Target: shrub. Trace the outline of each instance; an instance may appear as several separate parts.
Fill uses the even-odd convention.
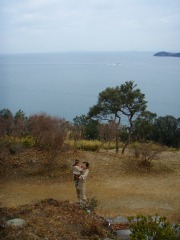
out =
[[[88,237],[88,239],[97,240],[101,239],[98,237],[105,238],[106,234],[102,226],[100,225],[96,222],[92,221],[93,222],[87,225],[83,227],[85,228],[81,231],[81,234],[86,237]]]
[[[76,147],[78,147],[76,148],[80,150],[91,151],[100,151],[98,150],[102,147],[102,143],[100,141],[96,140],[90,140],[92,141],[84,140],[80,140],[82,141],[78,141]]]
[[[27,136],[22,138],[21,137],[21,141],[25,147],[31,147],[35,146],[35,142],[33,137]]]
[[[139,160],[138,161],[138,162],[141,166],[150,167],[151,165],[152,160],[153,160],[165,149],[161,146],[156,144],[150,143],[136,143],[131,146],[133,150],[134,157]]]
[[[24,137],[20,137],[8,136],[7,135],[5,136],[0,139],[1,143],[2,144],[7,147],[9,147],[13,145],[17,145],[20,144],[24,147],[33,147],[35,145],[35,141],[34,141],[33,137],[28,136]]]
[[[109,150],[117,148],[116,147],[116,143],[114,142],[109,142],[105,143],[97,140],[80,140],[76,141],[75,147],[74,144],[75,143],[71,140],[67,140],[66,142],[69,146],[74,147],[77,149],[79,150],[90,151],[99,151],[101,149]],[[119,143],[119,147],[122,147],[122,143]]]
[[[89,211],[94,212],[98,205],[98,200],[94,197],[87,199],[85,206],[85,208],[91,210]]]
[[[32,115],[29,119],[29,131],[33,138],[35,142],[35,148],[43,150],[46,154],[46,159],[48,163],[52,163],[52,162],[59,153],[63,151],[64,143],[65,140],[67,135],[67,128],[65,120],[60,118],[52,117],[50,115],[44,114],[35,114],[37,115]]]
[[[136,217],[129,217],[128,219],[130,222],[130,228],[131,232],[130,236],[130,240],[178,240],[180,239],[180,235],[178,232],[178,225],[173,226],[173,225],[169,223],[165,217],[159,217],[158,215],[154,216],[156,217],[150,216],[137,215]]]
[[[21,143],[13,143],[15,144],[11,144],[9,148],[9,152],[14,155],[14,154],[19,153],[23,151],[23,144]]]

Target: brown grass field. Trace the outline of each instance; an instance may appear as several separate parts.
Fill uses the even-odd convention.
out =
[[[1,168],[0,185],[0,207],[15,207],[20,205],[29,204],[43,199],[52,198],[61,201],[67,200],[71,202],[76,202],[76,198],[75,191],[72,179],[72,175],[70,165],[76,157],[81,161],[89,161],[90,165],[90,173],[87,182],[87,198],[95,197],[98,201],[98,206],[95,212],[104,217],[129,216],[138,214],[151,215],[157,214],[166,217],[170,222],[180,223],[180,151],[172,151],[168,150],[160,154],[159,158],[154,160],[150,169],[137,167],[129,152],[124,155],[116,154],[112,151],[88,152],[69,153],[64,157],[58,159],[56,165],[50,170],[45,172],[41,169],[36,161],[28,161],[33,158],[29,152],[22,153],[17,156],[11,156],[11,161],[17,160],[19,164],[13,164],[13,167]]]

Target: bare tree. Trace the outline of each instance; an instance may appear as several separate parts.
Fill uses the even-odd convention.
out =
[[[64,142],[66,138],[67,134],[67,124],[65,120],[60,118],[54,117],[51,116],[44,113],[42,114],[37,114],[30,116],[28,124],[30,133],[33,137],[35,141],[35,145],[37,149],[41,149],[46,151],[48,155],[48,160],[47,158],[48,163],[52,163],[52,162],[58,154],[62,152],[64,147]]]
[[[117,125],[114,121],[109,121],[109,122],[105,124],[101,124],[98,126],[99,134],[100,138],[102,142],[108,142],[110,147],[110,143],[114,140],[116,139]]]

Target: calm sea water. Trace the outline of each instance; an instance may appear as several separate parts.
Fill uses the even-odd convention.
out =
[[[99,53],[66,53],[5,55],[0,55],[0,110],[4,108],[8,108],[14,113],[20,109],[24,111],[28,116],[32,114],[42,112],[61,117],[71,121],[75,116],[79,116],[87,113],[92,105],[96,104],[99,93],[107,87],[114,87],[122,84],[126,81],[133,80],[145,95],[148,102],[148,110],[156,113],[160,116],[171,115],[175,117],[180,117],[180,58],[166,57],[153,57],[153,53],[125,52],[119,52]]]

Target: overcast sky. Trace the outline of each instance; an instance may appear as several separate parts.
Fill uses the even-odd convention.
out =
[[[40,52],[82,51],[160,51],[162,50],[175,52],[180,51],[180,0],[0,0],[0,53],[17,53]]]

